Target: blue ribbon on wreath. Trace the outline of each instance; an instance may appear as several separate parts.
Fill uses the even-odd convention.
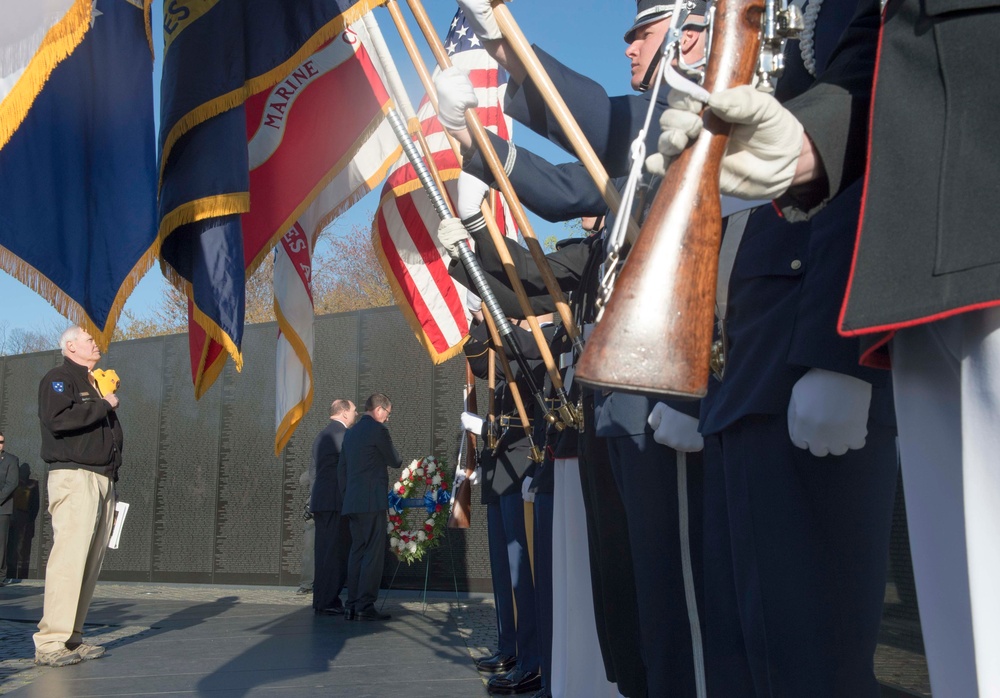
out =
[[[449,490],[437,489],[437,497],[435,497],[432,491],[425,491],[423,503],[427,511],[428,515],[434,515],[437,505],[446,506],[451,500],[451,496]]]
[[[422,498],[403,498],[394,492],[388,493],[388,508],[397,514],[401,514],[405,508],[416,508],[423,507],[427,510],[428,516],[434,513],[438,504],[444,506],[450,503],[451,499],[451,495],[450,491],[443,489],[438,489],[436,498],[432,491],[427,491]]]

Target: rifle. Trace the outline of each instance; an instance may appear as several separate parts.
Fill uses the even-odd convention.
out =
[[[658,393],[688,398],[701,398],[707,391],[719,246],[721,241],[720,170],[731,126],[705,111],[705,127],[697,140],[670,165],[636,241],[615,284],[614,290],[577,366],[576,379],[593,387],[631,392]],[[717,0],[714,5],[710,51],[703,85],[710,93],[751,82],[758,60],[766,0]]]
[[[453,493],[452,505],[447,524],[448,528],[468,529],[471,524],[471,485],[468,479],[472,474],[477,465],[477,438],[463,428],[458,455],[458,467],[464,469],[466,477]],[[477,413],[475,383],[475,377],[469,364],[466,359],[466,381],[464,401],[464,410]]]

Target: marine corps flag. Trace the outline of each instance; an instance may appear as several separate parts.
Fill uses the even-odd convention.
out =
[[[4,3],[0,23],[0,240],[0,267],[49,300],[61,314],[83,327],[106,349],[127,296],[156,259],[156,171],[152,97],[152,57],[145,11],[141,0],[95,0],[88,2],[13,0]]]
[[[188,294],[192,369],[196,396],[200,397],[220,373],[227,352],[241,368],[245,280],[318,195],[336,177],[383,118],[389,99],[356,31],[347,26],[382,0],[198,0],[165,3],[164,16],[165,49],[161,128],[160,234],[164,274]]]

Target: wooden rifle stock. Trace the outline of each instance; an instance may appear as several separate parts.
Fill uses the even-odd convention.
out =
[[[700,399],[707,391],[721,227],[719,177],[730,126],[708,113],[701,136],[670,165],[636,241],[616,281],[613,293],[584,350],[576,372],[577,380],[595,387],[631,392],[656,393]],[[705,87],[710,93],[750,82],[758,59],[764,0],[717,0],[712,29],[712,44],[705,76]]]

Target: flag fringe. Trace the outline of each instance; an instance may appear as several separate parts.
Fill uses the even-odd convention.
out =
[[[439,365],[453,358],[462,352],[464,345],[468,340],[468,334],[459,342],[443,352],[437,352],[410,305],[409,300],[395,277],[381,244],[377,224],[373,224],[371,239],[373,248],[383,269],[396,303],[417,339],[428,353],[434,365]]]
[[[103,326],[99,326],[80,304],[36,268],[6,248],[0,246],[0,267],[9,274],[46,300],[56,311],[70,322],[83,328],[94,338],[102,352],[106,352],[112,338],[124,306],[132,292],[154,263],[159,255],[159,244],[155,241],[136,263],[123,280],[117,291],[106,321]]]
[[[281,333],[308,374],[309,380],[309,387],[306,397],[290,409],[283,417],[276,430],[275,441],[275,454],[277,457],[285,447],[301,421],[311,408],[313,397],[313,375],[312,360],[308,350],[291,324],[281,312],[279,302],[275,298],[274,305],[274,310]]]
[[[249,192],[239,192],[230,194],[222,194],[204,198],[185,203],[166,214],[161,220],[156,243],[157,249],[161,248],[164,241],[180,226],[211,218],[245,213],[249,208]],[[160,262],[161,272],[177,289],[186,291],[188,281],[171,267],[167,261],[161,257]]]
[[[92,0],[77,0],[60,21],[50,28],[20,77],[5,98],[0,103],[0,149],[5,147],[26,117],[29,110],[57,65],[66,58],[79,46],[90,27],[92,15]]]
[[[216,323],[199,309],[192,297],[190,283],[185,290],[192,305],[192,312],[194,321],[204,329],[208,338],[223,346],[228,354],[233,360],[237,371],[242,371],[243,365],[243,355],[230,336]],[[213,383],[221,368],[221,366],[211,380]],[[205,354],[203,353],[201,364],[204,364]],[[225,353],[219,355],[225,358]]]
[[[322,27],[293,54],[290,58],[264,74],[246,80],[243,86],[213,99],[197,107],[179,119],[171,128],[165,137],[161,155],[160,186],[162,186],[163,169],[168,161],[173,147],[184,134],[199,124],[219,114],[244,103],[252,95],[272,87],[285,78],[298,65],[321,46],[344,31],[348,26],[362,17],[376,7],[383,4],[388,0],[359,0],[357,3]]]
[[[207,358],[208,350],[212,342],[210,338],[206,338],[202,350],[197,372],[194,381],[194,392],[196,400],[200,400],[203,395],[212,387],[224,368],[228,355],[227,353],[220,353],[208,367],[205,363]]]

